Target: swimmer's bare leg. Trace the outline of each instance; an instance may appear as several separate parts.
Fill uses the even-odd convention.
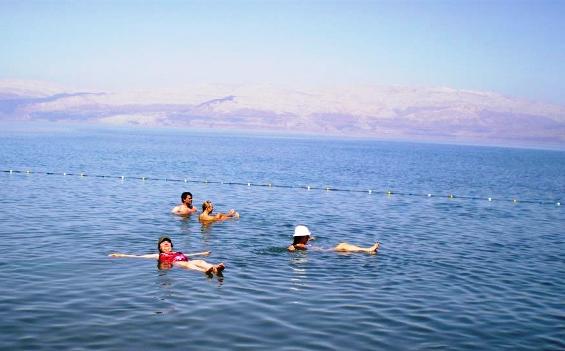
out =
[[[341,252],[363,252],[372,254],[376,253],[379,247],[380,247],[380,243],[378,242],[373,245],[373,246],[366,248],[361,247],[354,245],[346,243],[341,243],[337,245],[334,249],[334,251]]]
[[[189,263],[193,263],[196,268],[197,269],[205,273],[210,274],[219,274],[225,269],[225,265],[222,263],[215,265],[210,264],[203,260],[192,260],[194,261],[189,261]]]

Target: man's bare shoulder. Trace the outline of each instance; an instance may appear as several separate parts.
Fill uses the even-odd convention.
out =
[[[175,206],[171,211],[172,213],[180,215],[184,215],[192,213],[188,207],[181,205],[177,205],[179,206]]]

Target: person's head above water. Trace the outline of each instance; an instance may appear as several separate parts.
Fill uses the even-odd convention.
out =
[[[205,211],[210,210],[211,213],[213,209],[213,203],[209,200],[207,200],[203,202],[202,207],[202,211]]]
[[[157,246],[159,253],[162,253],[166,251],[164,250],[170,251],[172,250],[173,246],[171,239],[167,236],[163,236],[159,238]],[[168,246],[168,250],[167,249]]]
[[[297,225],[294,230],[294,232],[293,237],[310,236],[311,236],[311,233],[307,226],[301,225]]]
[[[295,227],[293,237],[293,245],[300,244],[306,244],[309,239],[310,239],[311,235],[311,233],[307,226],[301,225],[299,225]]]
[[[193,196],[191,192],[183,192],[181,195],[181,202],[184,203],[187,199],[188,196],[188,200],[192,200]]]

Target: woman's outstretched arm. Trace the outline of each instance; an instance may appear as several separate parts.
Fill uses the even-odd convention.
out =
[[[159,254],[153,254],[139,255],[135,255],[119,253],[110,253],[112,254],[108,255],[109,257],[128,258],[140,258],[157,259],[159,258]]]
[[[206,256],[210,254],[212,252],[210,251],[202,251],[204,252],[190,253],[184,255],[191,257],[192,256]]]

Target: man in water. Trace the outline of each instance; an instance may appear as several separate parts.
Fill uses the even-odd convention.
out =
[[[181,196],[181,201],[182,203],[178,205],[171,210],[171,212],[177,215],[185,216],[190,215],[196,212],[197,212],[197,210],[192,204],[193,197],[191,193],[189,192],[183,192]]]

